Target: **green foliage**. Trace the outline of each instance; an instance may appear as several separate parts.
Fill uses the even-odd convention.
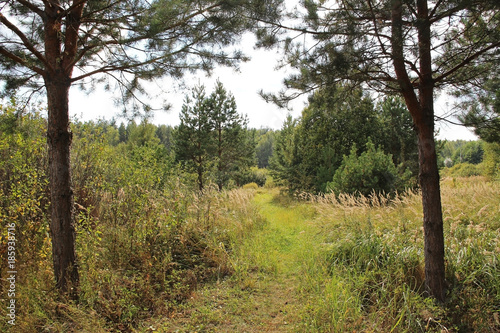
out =
[[[191,98],[186,96],[180,115],[180,124],[174,133],[175,145],[175,155],[177,160],[183,162],[186,169],[197,174],[198,178],[198,186],[201,191],[204,185],[207,171],[211,168],[210,163],[214,163],[209,158],[214,155],[214,138],[212,134],[213,128],[210,122],[211,115],[208,105],[204,86],[198,86],[193,89]]]
[[[227,92],[222,83],[218,81],[215,86],[214,90],[207,101],[210,112],[210,120],[213,124],[213,134],[215,138],[215,182],[221,191],[230,179],[234,179],[238,173],[244,172],[247,168],[254,164],[255,150],[255,145],[254,138],[247,130],[248,119],[244,116],[238,115],[236,103],[233,95]]]
[[[452,159],[456,165],[458,163],[463,163],[478,164],[482,162],[484,153],[483,149],[483,145],[481,141],[469,141],[457,148],[453,154]]]
[[[459,163],[445,170],[444,175],[454,177],[467,177],[478,176],[482,174],[481,168],[478,166],[473,164],[467,163]]]
[[[83,89],[96,89],[95,81],[86,81],[90,75],[103,83],[106,90],[114,89],[108,79],[114,80],[120,88],[122,103],[130,102],[125,109],[136,115],[140,110],[151,111],[151,102],[144,100],[138,102],[137,97],[148,93],[142,83],[162,76],[181,77],[185,71],[201,69],[209,71],[217,65],[235,65],[246,57],[239,51],[226,49],[235,43],[241,33],[258,25],[252,18],[275,18],[280,1],[246,1],[232,0],[220,2],[208,1],[169,1],[162,0],[151,2],[120,0],[111,6],[105,1],[87,1],[78,4],[73,1],[63,1],[58,6],[58,11],[47,15],[44,3],[6,3],[2,11],[13,23],[5,19],[0,25],[13,35],[0,37],[4,49],[0,58],[1,77],[6,91],[11,92],[22,86],[35,89],[42,87],[46,78],[57,69],[48,64],[60,65],[60,73],[81,83]],[[79,75],[71,77],[75,66],[83,70]],[[47,42],[55,46],[48,52],[44,46]],[[41,33],[48,29],[54,29],[54,34]],[[29,36],[29,42],[22,36]]]
[[[297,120],[292,118],[289,114],[285,120],[281,129],[276,135],[276,140],[274,152],[270,159],[270,173],[278,184],[288,187],[292,187],[297,169],[293,166],[293,157],[295,146],[294,139],[294,135],[297,124]]]
[[[326,183],[331,180],[335,172],[342,162],[342,156],[347,155],[354,144],[364,148],[365,144],[370,136],[379,143],[381,124],[374,111],[374,107],[371,98],[359,89],[353,91],[340,86],[333,86],[318,92],[311,97],[308,107],[304,110],[295,134],[296,141],[293,161],[298,171],[301,182],[295,185],[297,189],[318,192],[324,192],[326,188]]]
[[[154,125],[149,123],[147,119],[145,119],[138,125],[133,121],[130,122],[127,128],[127,143],[132,146],[156,145],[160,143],[160,139],[156,136],[158,128]]]
[[[376,149],[374,144],[369,140],[366,145],[366,151],[362,153],[358,156],[356,145],[354,145],[349,156],[344,156],[342,163],[333,176],[333,181],[328,183],[327,188],[328,191],[333,191],[337,194],[341,193],[356,194],[367,196],[374,192],[379,193],[392,193],[396,191],[404,191],[410,176],[409,171],[405,171],[402,175],[400,175],[392,160],[392,156],[384,153],[380,148]]]
[[[238,184],[242,184],[255,183],[259,186],[264,186],[268,178],[268,173],[267,169],[261,169],[257,167],[251,167],[243,173],[240,173],[237,179]]]
[[[182,162],[188,171],[196,173],[198,178],[198,188],[202,190],[208,178],[218,185],[220,190],[226,185],[230,179],[236,180],[237,176],[243,172],[254,162],[255,143],[246,128],[247,120],[238,114],[236,108],[236,103],[233,96],[227,92],[220,82],[217,82],[214,92],[207,97],[203,86],[194,87],[192,94],[192,99],[187,96],[181,112],[181,123],[174,133],[176,159]]]
[[[500,179],[500,143],[486,143],[484,146],[484,160],[482,165],[484,174],[488,177],[494,179]]]
[[[156,135],[160,141],[161,144],[166,147],[167,152],[171,152],[173,149],[173,129],[171,126],[163,125],[159,125],[156,130]]]
[[[403,99],[401,97],[387,96],[378,104],[376,108],[382,127],[381,132],[382,138],[379,144],[384,148],[384,152],[391,154],[395,165],[404,168],[408,168],[414,176],[418,175],[418,152],[417,139],[410,113],[408,111]]]
[[[391,154],[395,165],[402,170],[410,170],[411,176],[415,178],[418,172],[416,135],[413,130],[412,120],[402,101],[395,98],[386,98],[374,108],[371,98],[360,89],[350,90],[339,85],[318,91],[310,98],[308,107],[304,109],[302,116],[292,130],[290,120],[284,124],[285,134],[281,133],[277,135],[274,161],[270,167],[273,176],[292,191],[325,192],[330,181],[342,162],[342,156],[348,155],[353,145],[359,146],[362,153],[365,149],[365,145],[370,137],[376,145],[383,148],[385,153]],[[287,143],[280,142],[282,134],[287,136]],[[289,157],[284,159],[285,154]]]
[[[468,163],[476,165],[480,164],[483,160],[485,142],[481,140],[475,141],[468,141],[462,140],[448,141],[447,140],[438,142],[438,150],[440,167],[447,166],[445,167],[450,167],[456,164],[464,163]]]
[[[14,98],[8,105],[0,105],[0,219],[2,227],[0,242],[0,253],[7,254],[7,224],[15,224],[15,228],[17,268],[19,272],[19,277],[23,279],[22,275],[26,273],[23,267],[35,267],[48,255],[47,249],[48,215],[49,206],[48,193],[48,180],[47,171],[48,167],[45,132],[46,122],[41,116],[39,112],[20,108]],[[7,261],[2,259],[0,275],[5,276]],[[20,264],[26,262],[25,266]]]
[[[272,130],[266,129],[256,130],[256,143],[257,141],[256,150],[257,166],[260,168],[267,168],[269,165],[271,156],[273,155],[276,137],[276,133]]]
[[[476,135],[486,142],[495,143],[500,143],[500,81],[499,77],[500,69],[494,65],[484,67],[481,74],[477,76],[477,82],[472,85],[456,89],[454,95],[460,100],[456,104],[463,112],[458,118],[465,126],[472,127]]]

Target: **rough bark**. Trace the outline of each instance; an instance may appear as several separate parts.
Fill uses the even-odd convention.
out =
[[[430,296],[443,303],[446,293],[445,280],[444,246],[443,224],[440,189],[440,185],[434,136],[434,117],[433,100],[434,82],[432,76],[432,61],[430,49],[430,23],[428,19],[427,0],[417,0],[419,52],[420,81],[418,85],[418,98],[406,69],[403,52],[402,11],[402,1],[394,0],[392,11],[392,35],[393,61],[396,74],[401,91],[416,128],[418,139],[419,161],[419,181],[422,193],[423,211],[425,274],[425,280],[426,288]]]
[[[51,219],[50,226],[54,271],[56,286],[62,293],[69,293],[71,297],[77,298],[78,294],[79,278],[75,247],[76,235],[73,216],[73,194],[71,186],[70,155],[72,136],[69,125],[69,92],[73,67],[73,62],[76,55],[78,40],[78,29],[85,1],[81,1],[73,6],[67,17],[65,35],[63,39],[61,32],[62,23],[61,8],[58,1],[46,2],[44,14],[45,54],[47,68],[43,77],[47,93],[48,111],[48,121],[47,136],[49,159],[49,176],[51,199]]]
[[[417,125],[418,137],[419,159],[419,178],[422,194],[424,225],[424,246],[425,268],[425,277],[426,289],[431,296],[442,302],[445,300],[446,289],[445,278],[444,249],[443,221],[442,214],[439,175],[438,171],[434,137],[434,126],[429,124],[429,120],[424,123]],[[433,117],[431,117],[431,122],[433,125]]]
[[[439,301],[444,301],[446,292],[445,283],[444,242],[442,211],[440,189],[440,183],[434,137],[434,115],[433,100],[434,82],[432,76],[431,35],[427,0],[417,0],[418,33],[421,82],[419,90],[420,113],[424,116],[416,123],[418,134],[419,158],[420,171],[419,178],[422,191],[422,197],[424,217],[424,246],[425,266],[426,286],[429,293]]]
[[[50,226],[54,271],[57,288],[64,293],[68,292],[73,296],[77,295],[79,279],[78,267],[76,259],[75,244],[76,235],[73,217],[73,194],[71,186],[70,157],[70,150],[72,139],[72,134],[69,127],[68,104],[68,99],[70,84],[69,78],[49,76],[45,80],[46,84],[48,104],[48,128],[47,132],[49,160],[49,171],[51,202],[51,221]]]

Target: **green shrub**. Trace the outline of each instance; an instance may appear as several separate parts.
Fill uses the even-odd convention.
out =
[[[258,184],[257,184],[254,182],[246,184],[243,187],[243,189],[257,189],[259,188]]]
[[[403,191],[405,186],[409,184],[410,174],[409,170],[400,173],[392,161],[392,156],[384,153],[380,148],[376,149],[374,144],[369,140],[366,146],[368,149],[359,156],[357,154],[357,147],[354,145],[349,156],[344,156],[342,163],[335,173],[332,182],[327,183],[327,191],[332,191],[337,194],[341,193],[356,194],[367,196],[374,192],[378,192],[391,193],[397,191]]]
[[[17,261],[25,262],[36,266],[40,259],[40,255],[44,255],[44,245],[48,224],[47,215],[49,206],[48,193],[48,178],[47,173],[48,165],[46,154],[45,121],[37,112],[27,113],[15,110],[15,101],[12,101],[12,105],[6,107],[0,106],[0,220],[3,226],[15,223]],[[6,227],[0,234],[0,253],[6,250]],[[2,261],[0,265],[2,269],[6,263]]]
[[[268,173],[267,169],[263,169],[255,167],[251,167],[251,168],[245,171],[245,173],[240,174],[237,178],[237,180],[238,184],[242,184],[255,183],[259,186],[262,187],[265,185],[267,177],[268,177]]]
[[[482,174],[480,166],[468,163],[460,163],[448,168],[444,171],[445,175],[452,177],[467,177],[478,176]]]
[[[274,188],[276,185],[274,180],[272,176],[270,175],[269,174],[266,178],[266,183],[265,181],[264,187],[268,189]]]
[[[484,143],[484,159],[482,164],[483,168],[484,175],[492,179],[500,179],[500,143]]]

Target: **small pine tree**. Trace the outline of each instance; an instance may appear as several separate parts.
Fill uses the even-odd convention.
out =
[[[176,159],[182,162],[188,170],[197,174],[199,190],[203,189],[205,181],[211,177],[220,189],[227,185],[230,179],[234,179],[236,173],[243,171],[251,165],[254,159],[255,145],[253,141],[247,134],[246,126],[247,118],[237,114],[235,98],[227,92],[221,83],[217,82],[214,92],[210,96],[206,96],[204,86],[200,86],[193,89],[192,98],[187,97],[181,111],[180,118],[181,122],[174,134]]]
[[[197,180],[199,191],[203,190],[206,173],[209,169],[210,157],[213,153],[214,147],[211,133],[213,128],[204,87],[199,85],[192,90],[192,98],[186,97],[180,113],[180,124],[175,133],[175,149],[176,159],[183,162],[187,169],[197,174]]]

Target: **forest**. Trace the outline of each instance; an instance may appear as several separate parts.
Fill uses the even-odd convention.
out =
[[[0,330],[7,332],[496,332],[500,330],[500,116],[499,93],[500,7],[496,1],[384,0],[186,0],[9,0],[0,2],[0,281]],[[283,70],[283,85],[278,92],[259,91],[259,98],[284,109],[299,97],[308,98],[298,117],[287,116],[280,129],[248,127],[250,115],[241,114],[230,88],[218,80],[212,88],[183,81],[186,75],[209,75],[222,66],[237,69],[251,58],[239,43],[250,33],[254,50],[276,51],[276,71]],[[98,89],[110,94],[123,112],[115,117],[84,121],[70,115],[70,101],[76,88],[90,94]],[[177,126],[154,124],[151,118],[158,109],[169,110],[169,92],[180,88],[184,96]],[[450,122],[472,129],[479,140],[438,141],[437,122]],[[436,97],[445,93],[452,104],[447,115],[437,112]],[[180,83],[172,88],[164,79]]]

